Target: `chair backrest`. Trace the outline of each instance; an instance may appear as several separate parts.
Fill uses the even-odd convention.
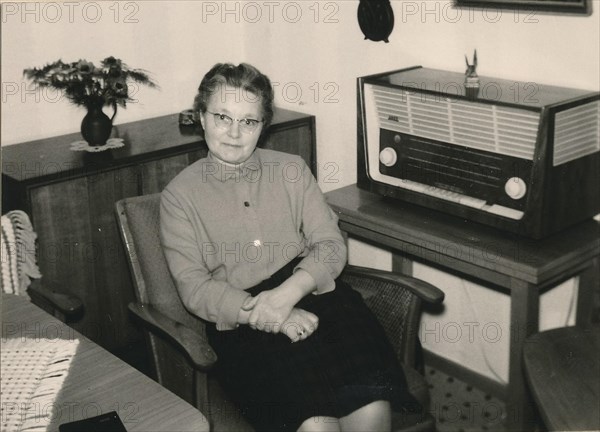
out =
[[[28,297],[27,291],[32,279],[42,278],[36,262],[36,255],[35,242],[37,236],[26,213],[19,210],[13,210],[1,216],[1,275],[0,282],[2,286],[2,292],[20,295]]]
[[[365,302],[377,317],[383,328],[398,358],[403,364],[420,369],[421,356],[418,333],[422,302],[420,298],[414,294],[408,289],[370,274],[363,274],[359,271],[354,271],[352,266],[348,266],[342,274],[342,279],[349,284],[363,296]]]
[[[118,220],[122,236],[128,255],[128,260],[138,302],[151,305],[166,316],[195,330],[203,331],[203,323],[196,317],[186,310],[181,301],[167,265],[160,242],[159,232],[160,216],[160,193],[128,198],[118,201],[116,205]]]

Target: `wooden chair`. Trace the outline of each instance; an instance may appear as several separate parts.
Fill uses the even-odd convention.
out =
[[[2,292],[19,295],[29,298],[33,303],[64,322],[75,320],[80,316],[83,310],[83,305],[80,299],[66,292],[62,287],[58,287],[48,281],[41,279],[41,275],[36,262],[36,248],[35,243],[37,236],[26,213],[19,210],[12,210],[1,216],[1,247],[2,255],[1,276]]]
[[[129,308],[140,321],[146,331],[154,365],[155,379],[164,386],[200,409],[210,420],[213,431],[252,430],[244,421],[235,407],[230,404],[209,372],[218,358],[207,342],[203,321],[188,312],[181,302],[171,277],[161,248],[159,236],[159,212],[160,194],[122,199],[116,205],[117,214],[123,240],[128,256],[138,303],[130,304]],[[369,305],[383,324],[388,336],[405,368],[410,391],[425,408],[422,413],[394,413],[394,430],[417,431],[431,430],[435,427],[433,417],[427,413],[429,402],[428,386],[421,374],[414,369],[419,347],[418,334],[421,300],[438,304],[443,301],[444,295],[438,288],[417,279],[393,273],[351,266],[347,266],[342,277],[363,295]]]

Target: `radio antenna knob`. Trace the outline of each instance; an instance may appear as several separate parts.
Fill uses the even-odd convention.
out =
[[[387,147],[382,150],[381,151],[379,155],[379,159],[382,164],[388,167],[390,167],[394,165],[397,161],[398,157],[396,152],[393,148],[389,147]]]
[[[525,194],[527,190],[526,183],[521,178],[517,177],[513,177],[506,181],[504,189],[507,195],[511,198],[515,200],[521,199]]]

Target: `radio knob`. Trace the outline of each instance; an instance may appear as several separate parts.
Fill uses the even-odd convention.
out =
[[[396,151],[392,148],[390,147],[386,147],[380,152],[379,159],[382,164],[388,167],[390,167],[394,165],[397,161],[397,155]]]
[[[513,199],[517,200],[522,198],[525,194],[527,190],[526,184],[521,178],[517,177],[511,177],[505,184],[505,191],[508,196]]]

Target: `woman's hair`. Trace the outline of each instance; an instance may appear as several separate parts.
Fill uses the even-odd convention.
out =
[[[254,67],[246,63],[241,63],[237,66],[230,63],[218,63],[211,68],[203,78],[194,101],[194,111],[201,113],[206,112],[209,99],[224,84],[242,90],[239,95],[240,98],[248,98],[255,101],[257,96],[260,97],[264,124],[263,131],[269,126],[273,116],[273,106],[274,92],[269,78]]]

